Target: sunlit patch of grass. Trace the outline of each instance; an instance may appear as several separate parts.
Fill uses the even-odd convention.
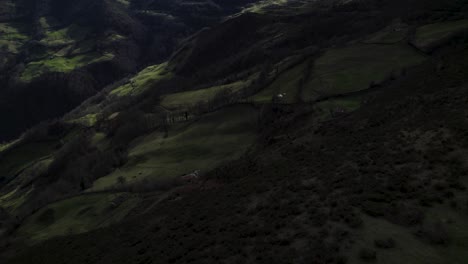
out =
[[[17,209],[22,205],[23,205],[26,200],[30,194],[34,189],[34,187],[29,188],[27,191],[20,192],[19,187],[7,193],[2,196],[0,196],[0,207],[2,207],[9,211],[9,212],[13,212]]]
[[[28,33],[28,29],[26,25],[18,23],[0,23],[0,52],[6,52],[15,54],[19,52],[21,48],[29,38]]]
[[[98,148],[102,150],[109,146],[110,142],[110,140],[107,140],[107,136],[106,134],[101,132],[96,132],[91,139],[91,145]]]
[[[69,72],[81,67],[91,64],[105,61],[109,61],[113,59],[115,55],[108,53],[104,54],[94,53],[88,53],[88,54],[73,56],[75,57],[54,57],[54,56],[38,61],[31,62],[27,64],[25,69],[21,75],[20,80],[26,82],[28,82],[40,76],[45,73],[50,72]]]
[[[263,0],[249,6],[243,10],[243,12],[258,13],[265,13],[266,11],[265,9],[272,6],[280,6],[284,5],[288,3],[288,0]]]
[[[189,124],[184,123],[174,126],[170,129],[168,138],[163,133],[157,132],[140,139],[129,152],[129,161],[127,165],[96,181],[91,190],[102,190],[115,186],[119,177],[125,178],[127,183],[147,179],[160,179],[174,177],[197,170],[206,172],[227,161],[235,159],[242,155],[250,145],[254,143],[256,132],[257,112],[252,106],[242,106],[238,105],[225,108],[216,112],[205,115],[201,119]]]
[[[116,1],[122,4],[126,7],[129,7],[130,3],[130,1],[128,0],[118,0]]]
[[[94,126],[98,120],[98,114],[88,114],[84,116],[76,119],[71,120],[68,122],[73,123],[80,124],[85,126],[90,127]]]
[[[116,42],[126,39],[126,37],[122,35],[115,33],[111,34],[106,38],[106,41],[111,42]]]
[[[162,80],[170,79],[174,75],[166,69],[167,63],[162,64],[150,66],[141,71],[126,84],[117,88],[110,92],[111,95],[122,96],[134,96],[140,94],[150,88],[157,83]]]
[[[53,17],[49,16],[39,17],[39,23],[42,29],[48,31],[52,29],[52,28],[56,28],[61,25],[60,24],[59,21],[58,21]]]
[[[66,45],[85,40],[89,32],[88,33],[88,29],[74,24],[67,27],[58,30],[50,31],[46,31],[45,36],[40,42],[47,46],[59,46]]]
[[[24,40],[28,39],[27,30],[27,26],[23,24],[15,23],[0,23],[0,38],[6,40]]]
[[[9,142],[1,143],[0,144],[0,153],[6,150],[19,142],[20,142],[21,139],[17,139]]]

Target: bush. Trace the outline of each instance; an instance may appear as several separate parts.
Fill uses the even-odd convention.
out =
[[[364,261],[367,262],[373,262],[377,260],[377,255],[375,250],[370,249],[366,248],[362,248],[359,252],[359,258]]]
[[[394,248],[395,246],[395,241],[391,238],[388,238],[384,239],[377,239],[374,241],[374,245],[378,248],[387,249]]]

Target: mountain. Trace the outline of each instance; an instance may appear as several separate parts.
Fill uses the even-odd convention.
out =
[[[468,1],[394,0],[314,1],[310,0],[222,1],[80,1],[72,5],[56,1],[2,1],[0,13],[5,25],[0,39],[25,34],[23,42],[16,36],[18,49],[4,75],[7,84],[0,107],[11,109],[0,112],[16,121],[2,120],[13,127],[7,139],[17,134],[26,119],[32,127],[16,139],[0,145],[0,261],[7,263],[441,263],[464,263],[468,258],[466,240],[468,233],[467,153],[468,39]],[[13,22],[31,25],[27,35]],[[18,118],[16,110],[35,117]],[[90,41],[95,47],[86,51],[82,46]],[[60,23],[53,31],[43,24]]]
[[[0,83],[1,119],[9,123],[0,129],[0,140],[8,140],[16,137],[28,128],[47,119],[58,118],[75,107],[87,98],[95,94],[106,86],[139,70],[148,64],[162,62],[172,53],[174,48],[185,38],[200,29],[211,25],[240,8],[249,1],[229,2],[220,6],[218,2],[206,1],[132,1],[102,0],[96,1],[80,0],[71,5],[67,2],[55,0],[27,0],[21,1],[1,0],[0,21],[0,50],[2,57],[0,64]]]

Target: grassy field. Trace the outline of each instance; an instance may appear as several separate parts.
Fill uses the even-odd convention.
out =
[[[167,69],[167,63],[162,64],[150,66],[141,71],[126,84],[117,88],[110,92],[111,95],[122,96],[134,96],[140,94],[150,88],[157,83],[162,80],[169,79],[174,75],[169,71]]]
[[[0,144],[0,153],[8,149],[14,145],[15,144],[19,142],[20,142],[21,139],[17,139],[9,142],[1,143]]]
[[[39,41],[43,44],[47,46],[58,46],[67,45],[84,40],[89,32],[86,28],[81,27],[77,25],[73,25],[57,30],[53,30],[51,31],[47,30],[49,26],[45,19],[43,22],[47,24],[46,29],[45,37]]]
[[[362,98],[358,96],[353,96],[355,97],[352,97],[332,99],[320,102],[315,104],[316,107],[320,109],[323,113],[321,117],[326,119],[332,117],[332,113],[336,113],[340,111],[351,112],[356,110],[361,107]]]
[[[98,115],[96,114],[88,114],[84,116],[79,118],[68,121],[71,123],[75,123],[83,125],[89,127],[91,127],[95,125],[97,121],[98,117]]]
[[[0,38],[6,40],[25,40],[28,38],[27,33],[28,35],[27,27],[25,24],[13,23],[0,23]]]
[[[234,92],[238,91],[250,84],[250,81],[240,81],[224,85],[216,86],[204,89],[199,89],[199,90],[183,92],[166,95],[162,97],[161,105],[166,108],[173,109],[190,106],[200,102],[207,102],[212,99],[219,92],[228,89]]]
[[[426,25],[421,27],[417,29],[414,42],[415,45],[423,50],[429,49],[441,41],[442,41],[461,32],[468,32],[468,20],[460,20]]]
[[[92,195],[84,195],[53,203],[35,213],[27,219],[20,227],[18,231],[18,235],[32,242],[36,242],[58,236],[83,233],[94,229],[118,222],[124,218],[129,212],[139,201],[138,197],[125,194],[94,194]]]
[[[403,44],[389,45],[360,44],[338,49],[332,49],[328,51],[316,61],[313,76],[306,84],[302,96],[304,100],[313,100],[321,96],[328,96],[359,91],[367,89],[372,82],[378,83],[383,81],[390,76],[393,72],[398,74],[403,68],[418,64],[424,61],[425,57],[408,46]]]
[[[399,42],[402,42],[407,37],[408,31],[408,27],[403,25],[397,24],[388,27],[374,34],[373,34],[366,39],[365,38],[364,43],[369,44],[395,44]]]
[[[227,161],[239,157],[254,142],[257,118],[256,110],[252,107],[239,105],[225,108],[216,112],[205,115],[199,120],[190,124],[185,123],[172,127],[166,139],[161,132],[155,133],[140,139],[130,151],[128,164],[122,168],[105,177],[98,179],[91,190],[102,190],[116,185],[118,177],[122,176],[129,182],[141,180],[145,178],[154,179],[179,176],[197,170],[206,172]]]
[[[264,13],[266,8],[273,6],[280,6],[284,5],[289,1],[287,0],[263,0],[248,7],[243,10],[243,12],[262,13]]]
[[[286,93],[285,100],[286,103],[293,103],[297,100],[299,91],[299,86],[301,79],[303,79],[309,63],[310,62],[306,61],[282,73],[267,87],[263,89],[258,93],[252,97],[253,101],[261,103],[267,103],[271,102],[273,96],[282,93]]]
[[[50,72],[68,72],[72,71],[77,68],[85,66],[91,64],[105,61],[109,61],[113,59],[115,55],[111,54],[87,53],[89,54],[80,55],[72,57],[52,57],[46,58],[42,60],[31,62],[27,64],[25,69],[21,75],[20,79],[25,82],[30,81],[40,76],[45,73]]]
[[[12,148],[9,153],[0,159],[0,177],[5,177],[9,178],[32,163],[41,158],[46,157],[51,154],[54,148],[56,142],[39,142],[37,143],[30,143],[16,147]]]
[[[0,23],[0,52],[6,52],[15,54],[19,52],[21,48],[25,43],[28,38],[29,38],[27,25],[23,24],[15,23]]]

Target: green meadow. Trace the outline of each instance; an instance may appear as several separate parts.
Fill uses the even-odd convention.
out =
[[[167,138],[160,132],[156,132],[137,140],[129,151],[129,162],[123,167],[104,177],[97,180],[90,190],[101,190],[110,188],[116,185],[119,177],[125,178],[127,182],[140,181],[144,179],[159,179],[175,177],[197,170],[207,172],[223,163],[240,157],[255,140],[256,134],[257,111],[251,106],[236,105],[224,108],[216,112],[210,113],[191,123],[181,123],[171,127]]]
[[[115,89],[110,92],[111,95],[115,95],[119,97],[126,96],[134,96],[140,94],[150,88],[154,85],[163,80],[170,79],[173,75],[167,68],[167,63],[162,64],[150,66],[141,71],[126,84],[119,87]]]
[[[415,45],[423,50],[427,50],[438,43],[459,33],[468,32],[468,19],[452,21],[430,24],[419,27],[416,31],[414,42]]]
[[[292,103],[296,102],[299,95],[300,82],[304,81],[304,77],[305,73],[308,69],[309,61],[306,61],[291,68],[280,74],[272,83],[252,97],[253,101],[261,103],[267,103],[271,102],[273,96],[280,94],[285,94],[284,99],[286,103]]]
[[[202,102],[207,102],[214,98],[216,94],[226,89],[232,92],[236,92],[240,90],[250,84],[250,81],[238,81],[233,83],[202,89],[171,94],[163,96],[161,102],[161,106],[170,109],[177,109],[177,108],[190,106]]]
[[[341,48],[337,48],[329,50],[315,62],[313,77],[306,83],[302,96],[305,101],[317,99],[322,96],[329,96],[343,94],[365,90],[373,83],[379,83],[390,77],[393,74],[399,74],[402,69],[421,63],[427,58],[405,44],[388,45],[366,44],[359,44]]]

